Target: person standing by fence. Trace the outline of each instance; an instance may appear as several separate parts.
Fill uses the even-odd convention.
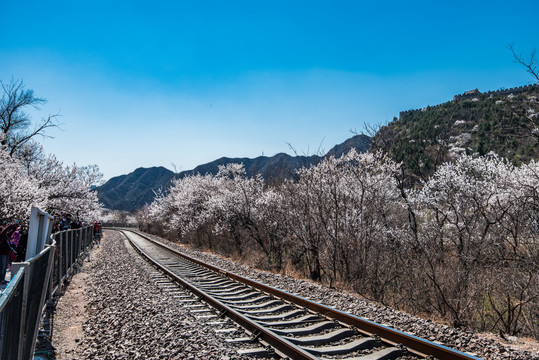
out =
[[[21,225],[20,236],[20,240],[18,245],[16,249],[17,255],[17,259],[14,261],[19,262],[24,262],[26,258],[26,250],[28,239],[28,227],[25,223]]]
[[[20,229],[21,231],[21,227],[18,223],[17,225],[18,225],[16,229],[13,233],[10,238],[10,247],[9,262],[10,264],[17,259],[17,249],[21,238]]]
[[[5,280],[6,272],[9,262],[9,255],[11,251],[10,240],[11,236],[15,231],[19,225],[13,223],[5,226],[0,232],[0,285],[4,285],[8,282]]]
[[[101,225],[102,227],[101,222],[99,222],[96,220],[93,225],[93,231],[97,246],[101,245],[100,244],[100,240],[102,232]]]

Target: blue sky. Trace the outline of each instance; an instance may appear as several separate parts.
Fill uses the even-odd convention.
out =
[[[539,46],[539,1],[450,1],[387,1],[378,3],[355,1],[92,1],[5,1],[0,1],[0,80],[20,79],[39,96],[49,100],[33,118],[60,112],[61,128],[48,131],[55,138],[42,140],[45,150],[67,163],[98,164],[106,179],[131,172],[138,167],[164,166],[172,170],[186,170],[221,157],[253,157],[290,151],[289,143],[300,153],[311,154],[330,148],[352,136],[350,129],[362,130],[364,124],[387,123],[401,111],[448,101],[456,94],[475,88],[483,91],[529,84],[533,80],[520,65],[514,63],[507,47],[511,43],[525,55]]]

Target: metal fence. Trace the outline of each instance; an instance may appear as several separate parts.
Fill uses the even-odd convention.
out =
[[[55,242],[56,246],[53,269],[52,275],[50,279],[50,297],[54,296],[59,288],[67,277],[73,272],[75,266],[77,266],[77,261],[88,247],[90,246],[93,240],[93,228],[89,226],[80,229],[63,231],[56,233],[51,236]]]
[[[41,252],[24,263],[12,263],[12,276],[11,280],[0,296],[0,359],[28,360],[33,358],[37,335],[43,312],[45,301],[51,299],[69,276],[73,273],[79,259],[83,258],[86,249],[91,245],[93,238],[93,228],[90,226],[85,228],[63,231],[52,235],[49,242]]]
[[[23,318],[22,314],[23,310],[23,289],[26,275],[24,269],[20,269],[12,279],[2,294],[0,301],[0,359],[19,359],[19,351],[22,347],[21,340],[21,332],[16,330],[22,329]]]

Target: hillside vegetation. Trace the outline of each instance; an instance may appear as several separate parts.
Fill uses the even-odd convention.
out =
[[[447,161],[455,158],[460,154],[474,154],[485,155],[492,152],[508,159],[515,165],[539,158],[539,144],[538,140],[539,86],[533,86],[518,94],[507,93],[503,91],[491,93],[469,92],[448,102],[418,110],[402,112],[399,118],[382,127],[372,139],[372,150],[381,150],[398,162],[402,162],[411,173],[424,179],[434,172],[438,166]]]

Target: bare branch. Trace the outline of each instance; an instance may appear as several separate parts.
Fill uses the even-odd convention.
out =
[[[61,115],[55,113],[54,115],[50,115],[46,118],[44,118],[42,123],[36,126],[33,131],[26,133],[19,133],[13,137],[13,141],[10,145],[10,156],[13,156],[14,153],[19,150],[21,146],[30,140],[34,137],[38,135],[47,138],[53,138],[53,137],[44,133],[45,129],[58,126],[55,120]]]
[[[323,141],[325,140],[325,136],[320,142],[319,146],[317,150],[317,153],[314,155],[323,156],[324,154],[324,150],[322,146],[323,146]]]
[[[291,151],[293,151],[294,155],[297,156],[298,156],[298,153],[296,149],[291,143],[287,142],[286,143]]]
[[[47,102],[45,99],[34,96],[33,90],[25,89],[23,81],[11,79],[8,85],[0,81],[2,92],[0,100],[0,145],[9,152],[11,157],[21,146],[34,137],[38,135],[46,137],[45,130],[52,127],[58,127],[57,118],[61,115],[57,114],[49,115],[36,125],[33,130],[29,129],[32,123],[30,117],[24,110],[29,107],[39,110],[39,106]]]
[[[533,49],[530,54],[529,60],[526,60],[519,52],[518,54],[511,43],[507,48],[513,53],[514,61],[524,66],[531,75],[536,79],[537,83],[539,83],[539,73],[537,69],[537,62],[535,58],[536,53],[536,49]]]

